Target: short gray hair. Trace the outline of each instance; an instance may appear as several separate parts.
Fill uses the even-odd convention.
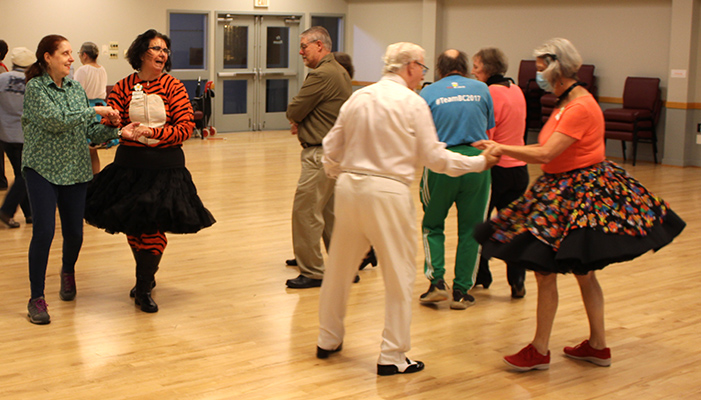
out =
[[[505,54],[498,48],[489,47],[480,49],[472,58],[479,58],[483,65],[483,68],[489,77],[496,75],[504,75],[508,69],[508,60]]]
[[[383,58],[384,64],[383,73],[395,73],[403,67],[411,62],[420,60],[425,55],[425,50],[421,47],[413,43],[405,42],[398,42],[388,46],[384,57]]]
[[[314,26],[302,32],[300,36],[310,42],[319,41],[321,42],[324,49],[330,52],[332,49],[332,41],[327,29],[321,26]]]
[[[79,53],[83,53],[87,55],[90,59],[94,60],[98,58],[99,53],[99,49],[97,45],[95,43],[91,42],[87,42],[83,43],[79,51]]]
[[[566,78],[577,79],[577,73],[582,64],[582,58],[577,50],[569,40],[562,38],[555,38],[549,40],[534,50],[533,56],[543,59],[546,63],[547,67],[543,72],[544,77],[552,84],[562,77]]]

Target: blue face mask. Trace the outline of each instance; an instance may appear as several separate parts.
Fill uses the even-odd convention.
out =
[[[548,92],[552,92],[553,89],[549,82],[545,79],[542,72],[538,71],[536,73],[536,82],[539,87],[544,90]]]

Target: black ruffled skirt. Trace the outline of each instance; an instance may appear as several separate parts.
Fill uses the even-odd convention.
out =
[[[190,173],[185,166],[184,155],[181,147],[155,148],[127,146],[119,146],[113,163],[106,166],[89,185],[86,204],[85,220],[89,224],[105,230],[109,233],[123,233],[134,236],[138,236],[144,233],[167,232],[182,234],[193,233],[210,226],[216,222],[212,215],[204,206],[198,195]]]
[[[482,224],[476,229],[475,236],[482,245],[482,256],[488,258],[495,257],[514,265],[541,272],[586,274],[590,271],[601,269],[609,264],[631,260],[651,250],[656,251],[668,244],[683,230],[686,224],[664,201],[651,193],[625,171],[609,160],[589,167],[558,174],[545,174],[537,179],[533,186],[521,197],[499,212],[493,219]]]

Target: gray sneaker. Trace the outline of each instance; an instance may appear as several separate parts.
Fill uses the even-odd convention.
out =
[[[61,272],[60,277],[61,282],[59,294],[60,298],[64,301],[71,301],[75,299],[77,293],[75,279],[75,275]]]
[[[34,299],[30,299],[28,305],[28,316],[31,323],[38,324],[50,324],[50,317],[47,310],[48,305],[45,301],[44,296]]]
[[[475,299],[472,295],[465,293],[458,289],[453,289],[453,300],[449,308],[457,310],[462,310],[467,308],[475,303]]]
[[[430,284],[428,291],[420,296],[420,302],[425,303],[434,303],[446,300],[449,298],[448,286],[445,281],[441,279],[435,284]]]

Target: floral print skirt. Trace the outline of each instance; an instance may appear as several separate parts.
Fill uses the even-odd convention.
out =
[[[549,272],[585,274],[592,270],[600,269],[611,263],[630,260],[650,250],[657,250],[669,243],[684,229],[685,223],[669,207],[667,203],[650,192],[624,170],[609,160],[588,167],[557,174],[545,174],[538,178],[529,190],[521,197],[500,211],[495,217],[478,228],[476,236],[483,245],[482,255],[487,258],[496,257],[515,265],[542,272]]]

